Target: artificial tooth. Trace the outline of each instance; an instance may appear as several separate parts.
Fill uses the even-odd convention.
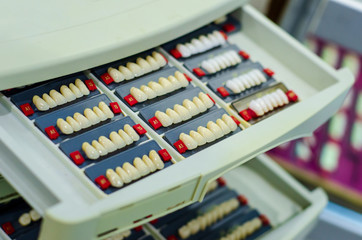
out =
[[[241,91],[238,84],[232,80],[228,80],[227,82],[226,80],[225,86],[231,90],[232,92],[236,94],[241,92]]]
[[[108,73],[116,83],[123,82],[121,81],[125,80],[125,76],[118,70],[114,68],[110,67],[109,69],[108,67]]]
[[[19,222],[21,226],[26,226],[30,224],[31,222],[31,218],[29,214],[27,213],[22,214],[19,218],[18,221]]]
[[[247,74],[244,74],[243,76],[245,80],[249,83],[250,87],[252,87],[256,85],[256,84],[252,78]]]
[[[76,97],[76,98],[80,98],[84,95],[83,94],[79,89],[80,88],[76,87],[73,83],[70,83],[69,86],[69,88],[73,93]]]
[[[135,77],[139,77],[143,75],[144,75],[144,71],[143,70],[140,66],[135,63],[131,62],[128,62],[126,65],[127,68],[133,73]]]
[[[50,107],[49,106],[46,101],[45,101],[37,95],[35,95],[32,100],[33,100],[33,102],[36,107],[39,111],[45,111],[49,110]]]
[[[199,53],[197,48],[192,44],[190,43],[186,43],[185,45],[189,50],[191,52],[191,56],[192,55]]]
[[[263,74],[258,70],[257,70],[252,71],[256,74],[261,82],[266,82],[267,80]]]
[[[164,57],[159,53],[155,51],[152,54],[152,56],[156,61],[160,67],[162,67],[166,65],[167,63]]]
[[[188,99],[185,99],[183,102],[183,106],[188,110],[192,117],[193,116],[198,115],[200,112],[198,108],[193,102]]]
[[[190,228],[186,225],[182,226],[182,227],[178,229],[178,233],[181,238],[184,239],[188,238],[191,234],[191,232]]]
[[[245,89],[244,83],[241,81],[240,77],[236,77],[232,79],[233,82],[237,84],[240,90],[240,91],[244,91]]]
[[[83,129],[87,128],[91,126],[91,122],[84,116],[81,114],[77,112],[73,115],[73,119],[77,121],[80,125],[82,129]]]
[[[279,107],[283,106],[284,104],[284,103],[281,97],[275,92],[274,92],[270,94],[269,93],[270,97],[271,97],[277,102]]]
[[[95,140],[92,141],[92,146],[97,150],[100,156],[104,156],[108,154],[108,151],[107,150],[102,144]]]
[[[187,58],[187,57],[191,56],[191,52],[185,45],[181,44],[178,44],[177,43],[176,48],[181,54],[183,58]]]
[[[186,225],[190,228],[191,232],[192,235],[197,233],[200,229],[200,226],[199,222],[195,219],[193,220],[192,220]]]
[[[131,178],[132,180],[136,180],[140,178],[141,176],[139,172],[133,165],[128,162],[125,162],[122,167],[127,173]]]
[[[231,66],[231,64],[229,60],[222,55],[221,55],[219,56],[218,57],[219,61],[223,63],[224,66],[225,64],[225,68]]]
[[[129,69],[126,67],[121,65],[120,67],[119,65],[119,70],[123,75],[125,78],[125,80],[130,80],[135,78],[135,76],[133,72]]]
[[[289,102],[288,98],[284,92],[280,89],[277,89],[276,92],[280,97],[282,100],[284,104],[288,104]]]
[[[180,123],[182,120],[179,114],[172,109],[168,108],[166,110],[166,114],[170,117],[174,125],[175,124]]]
[[[122,167],[117,167],[116,170],[116,172],[125,184],[126,184],[132,181],[131,177],[128,174]]]
[[[207,124],[207,128],[215,135],[216,139],[221,138],[221,137],[225,135],[224,134],[221,128],[215,123],[211,121],[210,120]]]
[[[73,133],[74,131],[70,124],[63,119],[62,118],[58,118],[57,121],[57,126],[61,131],[64,134],[68,135]]]
[[[117,148],[118,149],[120,149],[126,146],[126,142],[123,139],[117,132],[113,131],[112,131],[109,136],[110,139],[114,144]]]
[[[155,150],[151,150],[149,153],[149,157],[159,170],[164,168],[164,163],[161,159],[157,152]]]
[[[268,94],[263,97],[263,98],[267,100],[265,101],[269,101],[273,108],[277,108],[279,106],[277,101],[274,97],[273,98],[271,94]]]
[[[207,108],[203,102],[197,97],[194,97],[193,100],[193,102],[198,108],[201,113],[206,111],[207,109]]]
[[[150,171],[151,172],[153,172],[157,170],[157,167],[156,166],[152,161],[147,155],[143,155],[142,159],[143,161],[146,165]]]
[[[121,129],[118,131],[118,133],[126,143],[128,145],[132,144],[133,142],[132,138],[124,131]]]
[[[208,60],[210,64],[214,67],[216,72],[220,71],[221,69],[221,68],[217,62],[217,61],[216,62],[214,58]]]
[[[269,111],[267,106],[264,101],[260,98],[259,98],[255,100],[257,101],[257,103],[261,106],[265,114],[266,113]]]
[[[198,144],[190,135],[183,133],[181,133],[179,137],[180,141],[181,139],[182,141],[186,146],[188,150],[192,150],[196,148],[197,148]]]
[[[93,106],[93,112],[97,115],[100,120],[100,121],[104,121],[108,118],[107,117],[99,107],[95,106],[94,108]]]
[[[228,115],[227,114],[223,114],[222,119],[227,125],[229,127],[231,131],[235,131],[237,129],[237,125],[233,119]]]
[[[256,83],[256,85],[260,85],[262,82],[258,75],[257,76],[257,72],[256,71],[252,71],[247,74],[252,77]]]
[[[230,51],[230,54],[236,62],[236,64],[241,62],[241,59],[239,55],[234,51]]]
[[[199,128],[198,126],[197,132],[204,137],[207,143],[212,142],[216,139],[216,136],[208,129],[202,126],[200,126]]]
[[[33,222],[40,220],[41,218],[40,214],[35,210],[33,208],[29,213],[30,216],[32,221],[35,221]]]
[[[111,140],[104,136],[100,136],[98,140],[98,141],[108,152],[109,153],[113,152],[117,150],[117,147],[116,146]]]
[[[132,138],[133,141],[137,141],[141,138],[140,137],[134,129],[128,124],[124,125],[124,130],[127,134],[128,135]]]
[[[99,158],[100,156],[99,152],[91,145],[87,142],[84,142],[82,145],[82,149],[83,151],[86,155],[88,159],[94,160]]]
[[[133,162],[133,164],[135,167],[139,172],[141,176],[145,176],[149,174],[150,172],[149,168],[147,166],[142,160],[141,158],[137,157],[136,157]]]
[[[194,39],[191,40],[191,44],[196,48],[199,53],[204,52],[205,50],[204,46],[200,40],[194,38]]]
[[[206,49],[211,49],[213,46],[213,44],[206,36],[202,35],[199,37],[200,42],[201,41],[202,42]]]
[[[268,95],[266,95],[262,97],[261,100],[263,100],[263,101],[267,107],[268,109],[268,111],[272,111],[273,110],[273,106],[269,99]]]
[[[206,140],[202,135],[195,131],[191,130],[189,134],[197,143],[198,146],[202,146],[202,145],[206,144]]]
[[[141,85],[140,90],[147,95],[147,99],[152,99],[156,97],[157,97],[157,96],[156,92],[149,87],[145,85]]]
[[[120,176],[112,169],[107,169],[106,174],[106,176],[109,181],[113,187],[119,188],[123,186],[124,184]]]
[[[133,97],[138,101],[136,102],[142,102],[146,101],[148,97],[147,96],[144,92],[139,89],[135,87],[131,87],[130,92]]]
[[[222,59],[220,57],[222,56],[218,56],[214,58],[214,60],[218,65],[221,69],[224,69],[228,67],[223,60],[222,62]]]
[[[227,59],[228,65],[231,66],[237,64],[237,63],[233,57],[234,56],[232,56],[227,52],[221,55],[226,58],[224,59]]]
[[[50,97],[55,101],[57,105],[61,105],[66,103],[67,102],[66,98],[57,91],[55,90],[51,90],[49,93]]]
[[[145,74],[151,72],[152,72],[152,67],[145,59],[138,57],[140,58],[137,58],[136,62],[143,70]]]
[[[92,125],[96,125],[97,124],[100,122],[100,118],[96,115],[97,114],[90,109],[91,108],[86,108],[84,111],[84,116],[90,121]]]
[[[191,115],[188,110],[184,107],[178,104],[177,104],[175,105],[174,106],[174,111],[178,113],[182,120],[185,121],[189,119],[191,119],[192,116]]]
[[[165,94],[166,94],[166,92],[164,88],[158,83],[153,81],[150,81],[148,84],[148,86],[158,95],[156,96],[161,96]]]
[[[147,55],[146,60],[150,65],[151,66],[153,71],[155,71],[159,69],[160,67],[156,61],[152,56],[148,56]]]
[[[207,71],[209,73],[215,73],[216,71],[216,69],[214,65],[209,62],[211,61],[205,60],[201,62],[201,67]]]
[[[166,113],[160,111],[156,111],[155,114],[156,118],[160,121],[163,127],[167,127],[171,125],[172,125],[173,121]]]
[[[223,120],[219,119],[218,120],[217,118],[216,123],[222,130],[224,134],[225,135],[231,132],[231,130],[228,126]]]
[[[226,39],[224,37],[219,31],[215,30],[212,34],[217,38],[220,44],[221,45],[225,43],[226,41]]]
[[[90,93],[89,89],[87,87],[83,82],[82,80],[78,79],[75,80],[75,85],[80,91],[83,95],[89,95]]]
[[[176,79],[180,82],[182,87],[187,87],[189,84],[189,82],[185,76],[185,75],[178,71],[176,71],[174,75],[175,75]]]
[[[67,118],[66,116],[66,121],[72,128],[75,132],[80,131],[82,129],[80,124],[74,119],[72,117],[68,116]]]
[[[167,78],[168,80],[171,84],[175,90],[180,88],[182,87],[181,83],[177,80],[178,79],[173,76],[171,75]]]
[[[65,85],[62,85],[60,88],[60,93],[65,97],[68,102],[74,101],[76,98],[75,94]]]
[[[170,81],[163,77],[160,77],[158,81],[159,83],[164,89],[166,93],[172,92],[174,90],[174,86],[170,83]]]
[[[57,106],[56,102],[47,94],[45,92],[42,96],[43,100],[48,104],[49,108],[53,108]]]
[[[111,118],[110,119],[114,117],[114,113],[113,113],[105,102],[101,101],[102,102],[99,102],[98,106],[101,110],[107,117],[107,118]]]
[[[264,115],[264,112],[262,108],[259,103],[255,100],[252,100],[249,104],[249,108],[256,113],[257,116],[261,116]]]
[[[204,103],[207,108],[211,108],[214,104],[212,100],[211,100],[209,96],[202,92],[200,92],[198,96],[203,103]]]
[[[208,38],[212,44],[213,47],[216,47],[220,45],[220,44],[217,38],[215,37],[217,36],[215,36],[211,33],[207,35]]]

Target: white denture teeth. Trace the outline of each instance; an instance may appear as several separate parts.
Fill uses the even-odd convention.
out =
[[[98,141],[107,151],[109,153],[116,151],[117,149],[116,145],[109,139],[108,138],[104,136],[100,136],[98,140]]]
[[[224,44],[226,41],[226,39],[224,37],[219,31],[215,30],[212,34],[218,39],[220,45]]]
[[[140,178],[141,176],[139,172],[133,165],[128,162],[125,162],[122,167],[127,173],[131,178],[132,180],[136,180]]]
[[[266,95],[262,97],[261,100],[263,100],[263,101],[267,107],[268,109],[268,111],[272,111],[274,108],[272,104],[268,95]]]
[[[148,63],[145,59],[138,57],[140,58],[137,58],[136,62],[143,70],[145,74],[153,71],[152,67],[149,62]]]
[[[132,144],[133,142],[132,138],[123,130],[121,128],[118,132],[118,133],[126,143],[128,145]]]
[[[105,102],[101,101],[102,102],[99,102],[98,106],[101,110],[107,117],[107,118],[111,118],[110,119],[114,117],[114,113],[113,113]]]
[[[32,221],[35,221],[33,222],[40,220],[41,218],[40,214],[35,210],[33,208],[29,213],[30,216]]]
[[[192,116],[191,115],[188,110],[184,107],[178,104],[177,104],[175,105],[174,106],[174,111],[178,113],[182,120],[185,121],[189,119],[191,119]]]
[[[172,109],[168,108],[166,110],[166,114],[170,117],[174,125],[175,124],[179,123],[183,120],[182,119],[178,113]]]
[[[255,112],[256,115],[259,116],[259,117],[264,115],[264,112],[262,108],[259,103],[255,100],[252,100],[249,104],[249,109],[250,109],[254,112]]]
[[[181,133],[179,137],[180,141],[181,139],[182,141],[186,146],[188,150],[192,150],[196,148],[197,148],[198,144],[190,135],[183,133]]]
[[[90,94],[90,92],[86,85],[84,84],[82,80],[78,79],[76,79],[75,82],[75,86],[79,89],[82,94],[86,96]]]
[[[239,83],[239,85],[243,85],[245,89],[247,89],[251,87],[251,85],[247,79],[242,75],[243,76],[240,76],[237,78]]]
[[[57,104],[48,94],[44,93],[42,96],[43,100],[48,104],[49,108],[53,108],[57,106]]]
[[[144,71],[143,70],[140,66],[135,63],[131,62],[128,62],[126,65],[127,68],[133,73],[135,77],[139,77],[143,75],[144,75]]]
[[[108,73],[116,83],[123,82],[121,81],[125,80],[125,76],[118,70],[114,68],[110,67],[107,71]]]
[[[191,40],[191,44],[196,48],[199,53],[200,53],[205,51],[205,47],[204,46],[200,40],[194,38],[194,39]]]
[[[223,114],[222,119],[230,129],[231,131],[235,131],[237,129],[237,125],[233,119],[228,115],[227,114]]]
[[[281,89],[277,89],[276,92],[280,97],[285,105],[289,103],[288,97],[286,95]]]
[[[153,81],[150,81],[148,84],[148,86],[158,95],[156,96],[161,96],[165,94],[166,94],[166,92],[164,88],[158,83]]]
[[[165,113],[160,111],[156,111],[155,114],[156,118],[159,120],[163,127],[167,127],[173,124],[173,120]]]
[[[191,234],[191,229],[187,226],[186,225],[182,226],[182,227],[178,229],[178,233],[181,238],[184,239],[188,238]]]
[[[155,150],[151,150],[149,153],[149,157],[151,160],[159,170],[164,168],[164,163],[161,159],[157,152]]]
[[[216,68],[207,60],[205,60],[201,62],[201,67],[204,69],[209,73],[214,73],[216,72]]]
[[[74,101],[76,98],[75,94],[65,85],[62,85],[60,88],[60,93],[65,97],[68,102]]]
[[[204,137],[207,143],[209,143],[215,141],[216,137],[210,130],[202,126],[200,126],[197,128],[197,132]]]
[[[176,47],[177,50],[181,53],[182,57],[186,58],[190,56],[191,56],[191,50],[190,52],[189,48],[182,44],[177,44]]]
[[[224,136],[224,134],[221,128],[215,123],[211,121],[210,120],[207,124],[207,128],[215,135],[216,139],[220,138]]]
[[[258,75],[257,75],[256,71],[252,71],[247,74],[252,77],[256,83],[256,85],[260,85],[262,82]]]
[[[96,150],[99,154],[100,156],[104,156],[108,154],[108,152],[106,148],[101,144],[98,141],[94,140],[93,139],[92,144],[93,148],[96,149]]]
[[[156,97],[157,97],[157,96],[156,92],[149,87],[145,85],[141,85],[140,90],[147,95],[147,99],[152,99]]]
[[[165,66],[167,63],[165,58],[159,53],[155,51],[153,53],[152,51],[152,56],[156,61],[159,65],[161,67]]]
[[[50,107],[46,101],[45,101],[37,95],[35,95],[32,100],[36,108],[40,111],[45,111],[49,110]]]
[[[247,74],[246,74],[243,76],[245,80],[249,83],[250,87],[252,87],[256,85],[256,81],[255,83],[254,80]]]
[[[141,138],[140,137],[137,133],[129,124],[125,124],[124,126],[124,130],[127,134],[128,135],[132,138],[133,141],[137,141]]]
[[[57,91],[55,90],[51,90],[49,93],[50,97],[55,101],[57,105],[61,105],[66,103],[67,101],[65,97]]]
[[[213,44],[206,36],[202,35],[198,37],[200,38],[199,39],[205,47],[206,50],[208,50],[212,48],[213,48]]]
[[[194,55],[199,53],[198,49],[192,44],[190,43],[186,43],[185,45],[189,50],[191,53],[191,55]]]
[[[91,108],[86,108],[84,111],[84,116],[90,121],[92,125],[96,125],[97,124],[100,122],[100,118],[96,115],[97,114],[90,109]]]
[[[113,187],[119,188],[123,186],[124,184],[120,176],[112,169],[107,169],[106,172],[106,176],[109,181]]]
[[[107,117],[104,113],[99,107],[95,106],[96,107],[92,107],[94,108],[92,109],[95,114],[96,114],[100,121],[104,121],[108,118]]]
[[[62,118],[58,118],[56,123],[58,128],[59,128],[62,133],[68,135],[73,133],[74,131],[70,124],[63,119]]]
[[[152,71],[155,71],[159,69],[160,67],[156,61],[152,56],[148,56],[147,55],[146,60],[150,65],[152,69]]]
[[[169,80],[163,77],[160,77],[158,81],[160,85],[164,88],[165,92],[168,93],[172,92],[174,90],[174,86],[171,84]]]
[[[128,174],[122,167],[117,167],[116,170],[116,172],[118,175],[122,180],[125,184],[126,184],[132,181],[131,177]]]
[[[231,90],[232,92],[236,94],[241,92],[241,89],[240,89],[238,84],[234,81],[232,80],[228,80],[227,82],[226,80],[225,86]]]
[[[261,107],[264,113],[267,113],[269,110],[267,106],[264,101],[260,98],[259,98],[255,100]]]
[[[215,70],[215,72],[217,72],[221,70],[221,68],[217,62],[213,59],[209,59],[208,61],[210,65],[211,64]]]
[[[171,83],[171,84],[175,90],[176,90],[182,87],[181,82],[178,81],[177,78],[171,75],[166,79]]]
[[[157,170],[157,167],[156,166],[152,161],[147,155],[143,155],[142,160],[148,168],[151,171],[149,172],[153,172]]]
[[[198,108],[201,113],[206,111],[207,109],[207,108],[203,102],[197,97],[194,97],[193,100],[193,102]]]
[[[219,55],[217,58],[216,56],[213,60],[217,63],[221,70],[226,68],[228,67],[226,63],[225,65],[225,63],[220,57]]]
[[[31,218],[29,214],[27,213],[22,214],[19,218],[18,221],[21,226],[26,226],[30,224],[31,222]]]
[[[120,65],[122,66],[119,66],[118,70],[122,73],[125,78],[125,80],[130,80],[135,78],[135,76],[133,72],[129,69],[127,67]]]
[[[83,129],[87,128],[91,126],[91,122],[84,116],[81,114],[77,112],[73,115],[73,119],[77,121],[80,125],[82,129]]]
[[[282,98],[275,92],[272,93],[268,95],[275,100],[278,104],[279,108],[280,107],[284,105]]]
[[[180,83],[182,87],[187,87],[189,84],[189,82],[185,76],[185,75],[178,71],[176,71],[174,75],[175,75],[175,77]]]
[[[206,139],[199,133],[195,131],[191,130],[189,134],[190,136],[191,137],[196,141],[198,146],[202,146],[202,145],[206,144]]]
[[[94,160],[99,158],[100,156],[99,152],[91,145],[87,142],[84,142],[82,145],[82,149],[83,151],[86,155],[88,159]]]
[[[226,123],[222,120],[221,119],[217,119],[216,122],[216,124],[220,127],[224,134],[225,135],[230,133],[231,131],[231,130]]]
[[[207,108],[211,108],[214,104],[212,100],[211,100],[209,96],[202,92],[200,92],[198,96],[199,98],[204,104]]]
[[[150,172],[149,168],[147,166],[142,160],[141,158],[137,157],[136,157],[133,162],[133,164],[140,174],[141,176],[145,176],[149,174]]]
[[[141,102],[139,103],[146,101],[148,98],[146,94],[142,91],[139,89],[135,87],[131,87],[130,92],[130,94],[138,101],[136,102]]]
[[[266,100],[264,101],[267,101],[271,104],[273,108],[277,108],[279,106],[277,101],[274,97],[273,98],[271,94],[268,94],[266,95],[262,98]]]
[[[112,131],[109,136],[110,139],[114,144],[117,148],[118,149],[120,149],[126,146],[126,142],[123,139],[117,132],[113,131]]]
[[[229,51],[228,54],[233,57],[234,61],[236,62],[235,65],[241,62],[242,61],[240,56],[238,55],[236,51]]]
[[[198,108],[193,102],[188,99],[185,99],[183,102],[183,106],[188,110],[191,115],[191,116],[195,116],[199,114],[200,112]]]
[[[236,77],[232,79],[233,82],[237,84],[240,90],[240,92],[244,91],[246,89],[243,82],[241,81],[239,77]]]
[[[73,93],[76,97],[76,98],[80,98],[84,95],[83,94],[79,89],[80,88],[76,87],[73,83],[70,83],[69,86],[69,88]]]
[[[256,74],[261,82],[266,82],[267,80],[263,74],[258,70],[255,69],[253,72]]]
[[[75,132],[80,131],[82,129],[80,124],[74,119],[72,117],[68,116],[67,118],[66,116],[66,121],[72,128]]]

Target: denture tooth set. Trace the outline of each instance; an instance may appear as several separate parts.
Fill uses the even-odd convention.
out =
[[[232,79],[228,80],[225,82],[225,86],[231,90],[234,94],[237,94],[242,92],[252,87],[257,86],[267,81],[267,80],[264,75],[260,72],[260,70],[255,69]]]
[[[239,226],[232,231],[232,232],[225,236],[219,239],[222,240],[241,240],[245,239],[261,228],[263,225],[262,220],[258,217],[256,217],[252,219]]]
[[[237,64],[241,63],[242,59],[241,58],[236,51],[232,50],[230,50],[223,53],[209,59],[205,60],[201,62],[201,67],[206,70],[209,74],[211,74],[215,73],[232,66],[236,66]]]

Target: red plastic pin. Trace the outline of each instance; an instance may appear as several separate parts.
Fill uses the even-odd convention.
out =
[[[178,239],[175,235],[171,235],[167,237],[167,240],[178,240]]]
[[[237,197],[239,202],[240,202],[241,205],[247,205],[248,203],[248,202],[247,198],[243,195],[240,195]]]
[[[217,87],[217,91],[221,94],[220,95],[225,98],[226,97],[230,95],[228,91],[223,87],[219,87],[218,89]]]
[[[296,102],[298,101],[298,97],[295,93],[294,91],[290,90],[286,92],[286,94],[288,98],[288,100],[292,102]]]
[[[188,150],[186,146],[183,142],[182,140],[179,140],[173,144],[178,151],[178,152],[182,154],[183,153],[187,151]]]
[[[263,69],[264,72],[265,73],[270,77],[271,77],[275,74],[274,73],[271,69],[267,68]]]
[[[249,121],[253,118],[252,117],[248,111],[247,109],[240,111],[239,114],[245,121]]]
[[[193,71],[198,77],[202,77],[206,75],[204,71],[200,68],[194,68]]]
[[[91,91],[95,91],[97,88],[95,84],[92,79],[87,79],[89,80],[85,80],[84,82],[89,90]]]
[[[225,23],[227,24],[223,25],[223,27],[222,27],[225,32],[229,33],[235,31],[236,28],[233,24],[229,23]]]
[[[115,114],[119,114],[123,112],[122,111],[118,103],[116,102],[111,102],[110,105],[111,108],[113,113]]]
[[[162,54],[160,53],[163,58],[165,59],[166,63],[168,63],[168,59]]]
[[[266,215],[262,214],[259,216],[259,219],[263,222],[261,223],[265,226],[270,225],[270,222]]]
[[[162,127],[162,125],[160,121],[155,117],[153,117],[148,120],[148,121],[155,130],[160,129],[158,128]]]
[[[162,149],[158,151],[159,156],[160,155],[164,162],[171,160],[172,158],[171,156],[166,149]]]
[[[215,105],[215,102],[213,98],[208,94],[206,94],[212,101]]]
[[[33,114],[34,114],[34,110],[32,108],[29,103],[25,103],[27,104],[20,105],[20,109],[21,109],[25,116],[29,116]]]
[[[236,117],[231,115],[231,117],[236,124],[239,125],[240,123],[240,122]]]
[[[13,226],[10,222],[5,222],[7,223],[2,224],[2,228],[7,235],[10,235],[14,233],[15,231],[14,227]]]
[[[75,151],[71,153],[70,152],[70,156],[73,161],[76,165],[81,165],[85,161],[83,157],[79,151]]]
[[[182,54],[176,49],[172,49],[171,51],[170,49],[170,54],[177,59],[181,58],[182,56]]]
[[[101,78],[105,84],[109,85],[110,83],[114,82],[113,78],[107,73],[105,73],[101,75]]]
[[[126,96],[125,95],[124,100],[131,106],[133,106],[139,102],[130,94]]]
[[[95,182],[99,185],[102,190],[103,190],[107,189],[111,185],[108,179],[103,175],[100,176],[95,179]]]
[[[148,132],[139,124],[137,124],[133,126],[133,129],[140,135],[142,135]]]
[[[250,58],[250,55],[244,51],[239,51],[239,55],[245,59],[246,60]]]
[[[192,80],[192,78],[190,78],[185,72],[184,75],[189,82],[193,81]]]
[[[217,179],[218,185],[221,186],[225,186],[226,184],[226,180],[223,178],[221,177]]]
[[[58,138],[59,137],[59,133],[57,131],[54,126],[50,126],[44,129],[46,133],[51,140],[54,140]]]
[[[138,226],[133,229],[137,232],[138,232],[142,231],[143,227],[142,225],[140,226]]]

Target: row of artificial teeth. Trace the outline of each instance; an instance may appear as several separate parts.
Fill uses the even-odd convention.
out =
[[[185,225],[178,229],[178,233],[181,238],[184,239],[188,238],[192,235],[196,234],[200,231],[202,231],[213,224],[222,219],[229,214],[239,207],[239,201],[235,198],[228,200],[216,206],[211,210],[198,217],[197,218],[190,221]]]
[[[210,59],[202,61],[201,63],[201,67],[211,74],[220,71],[229,67],[234,66],[240,63],[241,59],[237,52],[233,50],[231,50],[224,53]]]
[[[251,235],[262,226],[262,221],[257,217],[256,217],[251,220],[246,222],[242,225],[233,230],[233,232],[224,237],[220,238],[220,240],[241,240],[245,239],[249,236]]]
[[[167,127],[173,124],[179,123],[183,121],[186,121],[210,108],[215,104],[204,92],[200,92],[197,98],[196,95],[192,101],[188,99],[185,99],[182,104],[183,105],[177,104],[174,105],[173,109],[167,108],[165,113],[161,111],[156,111],[155,114],[156,118],[159,120],[163,127]]]
[[[216,30],[211,33],[210,33],[206,36],[201,34],[198,38],[194,38],[189,42],[182,44],[178,44],[176,45],[176,49],[180,52],[183,58],[186,58],[196,54],[204,52],[221,45],[225,44],[226,41],[224,37],[219,31]]]
[[[233,93],[237,94],[245,90],[250,88],[261,84],[267,81],[265,77],[259,70],[256,69],[242,75],[226,81],[225,86],[230,89]]]
[[[158,83],[153,81],[148,82],[147,86],[145,85],[141,85],[140,88],[133,87],[130,89],[130,93],[137,101],[138,102],[143,102],[147,100],[151,99],[167,94],[183,87],[187,87],[189,83],[189,82],[185,76],[185,75],[178,71],[176,71],[174,75],[170,75],[168,78],[162,77],[159,78]]]
[[[137,141],[141,138],[134,129],[128,124],[124,125],[124,130],[120,129],[117,134],[117,131],[113,131],[109,134],[109,138],[102,136],[99,137],[98,140],[93,140],[90,145],[87,141],[82,144],[82,149],[83,151],[89,159],[94,160],[98,159],[99,157],[107,155],[107,154],[115,151],[133,143]]]
[[[83,115],[78,112],[74,113],[73,117],[67,116],[65,121],[62,117],[57,119],[57,126],[63,134],[71,134],[73,133],[97,124],[102,121],[106,121],[109,117],[110,119],[114,117],[113,113],[107,105],[107,104],[102,101],[96,106],[92,108],[94,109],[86,108]]]
[[[131,234],[131,230],[126,230],[126,231],[119,233],[107,238],[103,239],[104,240],[122,240],[130,236]]]
[[[80,98],[85,95],[89,95],[90,93],[89,89],[86,86],[80,79],[76,79],[75,83],[70,83],[69,86],[63,85],[60,88],[60,93],[54,89],[49,92],[49,94],[45,93],[40,97],[37,95],[33,96],[33,102],[36,107],[39,111],[46,111],[57,106],[62,105],[68,102],[74,101],[76,98]]]
[[[281,89],[277,89],[277,90],[260,98],[253,100],[249,103],[249,109],[251,109],[258,117],[262,116],[266,113],[273,110],[275,108],[283,106],[289,103],[288,97],[287,96]]]
[[[143,154],[142,160],[140,157],[136,157],[133,162],[133,166],[130,162],[125,162],[122,167],[118,166],[115,170],[111,169],[107,169],[106,176],[109,181],[113,187],[119,188],[126,184],[138,179],[151,173],[157,170],[160,170],[164,168],[164,163],[158,154],[155,150],[151,150],[148,156]]]
[[[118,70],[114,68],[108,68],[108,73],[116,83],[122,82],[122,81],[126,80],[130,80],[139,77],[143,75],[157,70],[162,67],[166,65],[167,63],[164,57],[159,53],[155,51],[150,55],[145,58],[147,59],[141,58],[142,57],[137,58],[136,63],[130,62],[128,62],[125,67],[124,65],[119,66]]]
[[[38,212],[33,209],[28,213],[25,213],[20,216],[18,220],[18,221],[21,226],[25,226],[29,225],[32,221],[35,222],[41,219],[41,217]]]
[[[212,142],[237,129],[237,125],[233,119],[228,115],[224,114],[221,119],[217,119],[216,122],[210,121],[207,123],[207,127],[199,126],[196,131],[190,130],[189,134],[181,133],[179,138],[186,146],[188,150],[192,150],[207,143]]]

